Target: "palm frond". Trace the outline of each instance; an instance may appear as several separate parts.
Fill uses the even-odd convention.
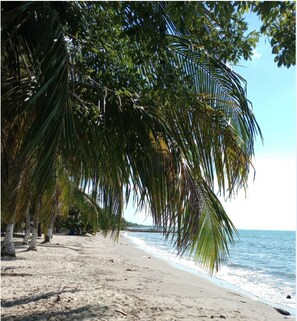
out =
[[[17,96],[21,110],[13,113],[19,118],[28,112],[32,118],[27,124],[27,133],[20,152],[23,158],[36,163],[32,179],[35,185],[41,189],[50,177],[59,143],[62,138],[67,142],[75,139],[75,135],[71,113],[68,74],[68,56],[62,27],[59,22],[57,12],[47,3],[30,2],[12,5],[7,3],[3,6],[5,10],[2,17],[3,32],[4,36],[2,48],[5,54],[10,55],[9,60],[10,64],[6,64],[6,68],[16,81],[20,79],[20,70],[28,70],[29,76],[35,80],[29,91],[26,86],[26,100],[20,86],[10,89],[4,97],[5,101],[13,101],[13,96]]]
[[[228,253],[228,244],[232,239],[235,229],[215,195],[215,186],[224,195],[230,196],[246,184],[253,154],[255,136],[261,134],[245,92],[243,79],[224,64],[205,51],[201,44],[179,30],[166,11],[166,3],[87,3],[56,4],[36,2],[14,3],[5,2],[3,6],[3,45],[2,62],[5,115],[2,120],[3,148],[6,159],[3,164],[7,178],[4,183],[6,190],[17,190],[23,168],[27,171],[26,179],[33,199],[43,192],[43,217],[46,221],[52,211],[57,188],[66,213],[72,201],[80,209],[85,222],[93,224],[94,230],[101,229],[118,231],[121,224],[123,208],[132,192],[137,205],[148,210],[156,225],[164,227],[166,236],[171,237],[171,231],[175,232],[173,240],[179,253],[189,250],[199,256],[202,265],[211,270],[216,269]],[[107,36],[107,28],[116,16],[116,22]],[[152,21],[146,19],[147,11],[154,17]],[[18,168],[18,175],[12,176],[12,168]],[[79,13],[74,24],[72,16],[75,12]],[[21,184],[22,192],[27,183]]]

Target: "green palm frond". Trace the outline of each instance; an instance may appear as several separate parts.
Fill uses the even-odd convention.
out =
[[[208,185],[203,179],[194,177],[185,170],[185,180],[183,185],[184,189],[183,193],[185,197],[183,201],[184,207],[180,213],[178,218],[182,233],[176,240],[176,246],[180,254],[184,253],[185,249],[189,249],[190,253],[194,253],[199,263],[211,272],[218,269],[221,264],[225,261],[229,254],[228,247],[233,241],[234,234],[237,234],[236,229],[228,217],[218,199]]]
[[[166,10],[167,3],[132,3],[128,2],[110,3],[66,3],[34,2],[14,3],[4,2],[2,20],[2,81],[4,114],[2,118],[3,166],[6,179],[2,185],[6,191],[17,191],[18,183],[22,181],[20,191],[30,190],[30,197],[35,198],[43,192],[43,220],[47,223],[53,209],[57,188],[62,205],[62,212],[67,213],[70,205],[79,208],[84,221],[97,229],[118,231],[121,225],[123,208],[132,193],[139,208],[145,208],[151,215],[155,224],[165,228],[165,236],[169,237],[174,230],[173,241],[179,253],[189,250],[198,256],[203,266],[211,270],[218,268],[228,253],[228,245],[232,240],[235,229],[218,200],[214,188],[228,197],[236,193],[237,189],[246,185],[254,149],[254,138],[261,133],[246,96],[244,79],[205,51],[201,44],[179,30]],[[12,198],[4,204],[25,204],[22,197],[16,200]],[[22,170],[26,170],[25,180],[20,179]],[[155,19],[147,21],[147,11]],[[115,19],[115,24],[109,29],[111,19]],[[18,169],[14,176],[13,169]]]
[[[258,133],[262,139],[260,129],[253,114],[242,85],[242,78],[227,67],[215,59],[195,48],[190,40],[185,37],[169,35],[172,42],[171,47],[174,52],[171,58],[171,64],[176,66],[181,83],[185,78],[187,80],[182,90],[173,93],[165,110],[166,120],[170,121],[170,125],[179,144],[188,160],[192,157],[193,161],[203,169],[203,174],[208,183],[213,187],[215,178],[223,191],[227,190],[229,195],[233,193],[235,187],[241,187],[246,180],[254,150],[254,141]],[[225,187],[224,176],[227,177],[227,187]]]
[[[32,177],[33,183],[41,188],[50,177],[59,143],[63,137],[66,141],[73,141],[75,135],[71,113],[68,74],[68,56],[62,27],[59,22],[57,13],[48,3],[34,2],[25,2],[21,4],[2,4],[5,9],[2,18],[3,32],[2,45],[3,55],[9,56],[8,63],[1,67],[6,69],[7,73],[22,83],[25,77],[30,84],[30,91],[26,86],[26,99],[22,100],[24,96],[20,86],[12,87],[4,96],[4,103],[13,101],[16,96],[21,110],[13,113],[20,118],[28,112],[32,117],[27,124],[27,133],[20,152],[23,158],[28,159],[35,163],[35,172]],[[4,83],[10,81],[4,78]],[[21,69],[25,72],[20,74]]]
[[[259,134],[261,137],[261,132],[249,105],[244,88],[245,84],[245,80],[220,61],[207,54],[200,49],[190,37],[168,35],[170,42],[170,46],[177,55],[178,61],[176,63],[179,67],[186,75],[190,75],[194,85],[195,91],[201,97],[205,103],[218,110],[224,112],[226,118],[230,120],[232,125],[236,126],[238,132],[245,140],[252,141],[247,139]],[[211,100],[207,98],[209,96]]]
[[[169,232],[176,228],[179,241],[176,245],[179,251],[193,248],[203,259],[203,266],[210,269],[217,268],[227,254],[227,245],[233,236],[231,231],[234,227],[211,190],[217,178],[220,187],[231,193],[237,185],[244,185],[251,156],[245,148],[244,142],[234,128],[227,121],[224,113],[197,99],[197,94],[190,92],[188,96],[168,95],[164,102],[160,97],[156,99],[156,106],[134,104],[130,97],[122,97],[120,105],[115,92],[109,92],[106,98],[106,110],[102,116],[98,115],[95,122],[92,112],[85,114],[79,114],[81,124],[85,122],[85,126],[77,126],[78,130],[89,128],[79,135],[83,136],[87,133],[89,145],[101,147],[97,149],[87,150],[87,158],[96,161],[83,176],[98,177],[93,183],[104,197],[103,207],[110,208],[111,196],[117,205],[113,210],[119,209],[122,195],[122,187],[115,182],[121,182],[127,186],[127,190],[134,190],[139,207],[146,207],[152,215],[155,224],[165,227]],[[197,177],[193,189],[181,188],[181,182],[176,178],[186,174],[179,169],[185,164],[193,177]],[[199,199],[199,204],[195,203],[191,197],[194,193],[201,195],[201,185],[204,193]],[[166,147],[166,154],[160,144],[156,143],[161,139]],[[105,171],[96,172],[96,165],[98,169],[106,168]],[[84,153],[85,145],[81,144],[81,153]],[[76,155],[80,160],[79,153],[76,149]],[[206,191],[204,186],[210,186]],[[210,244],[205,248],[205,243]]]

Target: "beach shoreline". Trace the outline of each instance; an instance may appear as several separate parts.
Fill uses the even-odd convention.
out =
[[[40,244],[42,240],[38,239],[39,247],[37,252],[25,252],[27,246],[21,245],[20,239],[16,239],[17,259],[3,259],[1,267],[1,310],[2,320],[9,321],[54,320],[85,320],[89,321],[140,320],[170,321],[185,320],[191,321],[198,320],[216,320],[277,321],[292,318],[282,315],[269,305],[252,299],[229,289],[214,284],[192,273],[178,269],[163,260],[147,254],[121,233],[120,240],[116,244],[109,237],[105,238],[99,234],[95,236],[81,236],[55,235],[51,244]]]
[[[124,235],[129,238],[136,247],[144,251],[149,255],[153,255],[161,260],[165,260],[168,264],[174,268],[182,270],[204,279],[218,287],[222,287],[227,290],[235,292],[251,299],[257,301],[264,303],[276,308],[284,310],[290,313],[294,318],[296,315],[295,309],[290,306],[281,303],[277,303],[272,301],[267,300],[260,296],[250,292],[226,280],[221,277],[217,276],[216,271],[212,276],[205,271],[201,270],[198,265],[191,261],[190,266],[188,261],[179,261],[180,258],[177,254],[175,258],[171,255],[167,256],[162,255],[160,251],[156,253],[153,252],[153,247],[147,244],[142,244],[142,239],[135,238],[133,234],[128,232],[136,232],[133,230],[129,230]],[[293,301],[295,305],[295,300],[293,300]]]

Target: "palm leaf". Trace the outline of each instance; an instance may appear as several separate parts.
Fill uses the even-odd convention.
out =
[[[13,5],[6,3],[2,6],[5,8],[2,18],[3,32],[5,36],[3,43],[4,54],[10,55],[9,62],[6,67],[16,80],[20,78],[18,74],[19,70],[25,69],[23,61],[26,61],[26,67],[35,81],[27,94],[27,99],[23,100],[24,94],[19,94],[21,86],[17,86],[5,94],[5,101],[13,100],[13,96],[16,95],[22,109],[13,113],[19,118],[28,112],[31,116],[31,120],[27,123],[27,133],[20,150],[22,157],[36,163],[32,179],[37,188],[43,188],[50,176],[60,140],[72,141],[75,137],[71,112],[68,78],[68,57],[62,27],[59,23],[57,13],[46,3],[35,2],[22,3]]]

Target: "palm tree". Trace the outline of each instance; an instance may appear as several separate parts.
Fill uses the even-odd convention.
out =
[[[65,3],[33,2],[16,3],[4,2],[2,20],[2,67],[3,117],[4,126],[3,155],[15,155],[7,147],[7,138],[15,125],[23,124],[21,135],[11,135],[17,148],[17,155],[33,168],[29,189],[33,197],[38,197],[38,191],[45,191],[51,179],[57,157],[61,158],[63,166],[78,188],[84,184],[92,186],[97,202],[120,228],[123,206],[133,191],[138,206],[149,208],[155,224],[165,228],[165,236],[170,237],[170,231],[176,229],[178,237],[173,240],[180,255],[188,248],[199,257],[203,265],[211,270],[216,269],[228,253],[228,242],[232,241],[235,228],[218,200],[215,190],[215,184],[222,194],[229,196],[246,184],[251,162],[255,137],[260,131],[252,112],[243,87],[243,79],[209,53],[194,39],[188,34],[182,34],[175,25],[162,2],[135,5],[128,3]],[[145,18],[148,11],[153,20]],[[9,204],[16,204],[16,200],[10,200]],[[11,179],[11,172],[4,183]]]

